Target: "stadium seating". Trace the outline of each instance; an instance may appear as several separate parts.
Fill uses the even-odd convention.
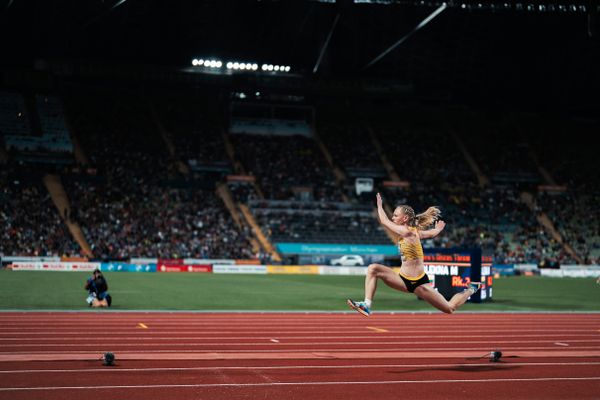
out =
[[[0,167],[0,224],[3,228],[0,232],[0,254],[19,256],[71,256],[80,254],[80,248],[74,241],[59,214],[42,182],[41,175],[37,171],[22,165],[8,164]]]
[[[280,136],[244,135],[232,135],[232,141],[236,150],[236,155],[242,163],[248,173],[255,176],[266,198],[276,200],[291,200],[298,199],[322,201],[341,201],[341,194],[335,182],[333,175],[324,158],[313,139],[302,136]]]
[[[254,215],[273,242],[340,243],[390,244],[390,240],[375,220],[372,208],[355,206],[343,203],[280,201],[250,201],[249,204]]]
[[[70,218],[79,222],[97,258],[124,258],[136,256],[253,258],[250,228],[235,223],[214,190],[217,183],[226,183],[235,202],[246,204],[268,238],[274,243],[285,242],[392,244],[374,216],[374,193],[352,195],[353,177],[374,176],[375,190],[383,193],[385,205],[409,204],[419,213],[432,205],[441,207],[447,227],[443,234],[422,244],[426,247],[469,247],[477,245],[501,263],[577,262],[578,257],[587,264],[600,262],[600,228],[598,224],[598,172],[591,162],[593,149],[586,149],[580,158],[577,143],[566,142],[559,147],[548,143],[535,134],[535,122],[512,118],[472,118],[448,127],[442,120],[421,115],[404,115],[399,124],[378,120],[370,125],[328,122],[318,125],[318,138],[348,179],[340,187],[318,141],[306,135],[274,136],[244,134],[224,134],[225,124],[209,112],[195,112],[199,105],[182,101],[156,101],[155,113],[169,135],[165,138],[155,124],[149,103],[131,95],[115,97],[108,94],[74,92],[59,100],[57,96],[37,96],[35,100],[43,132],[69,137],[62,104],[66,105],[71,125],[91,163],[86,169],[74,164],[59,170],[72,207]],[[4,231],[1,251],[5,254],[77,254],[78,248],[69,235],[39,180],[12,182],[29,168],[12,161],[2,174],[2,219],[10,229]],[[0,127],[2,135],[31,134],[23,96],[1,91]],[[576,251],[575,258],[537,221],[542,212],[550,218],[565,242]],[[381,161],[384,154],[399,177],[409,185],[395,188],[382,184],[391,177]],[[462,150],[466,150],[491,184],[483,188]],[[533,210],[521,198],[524,191],[532,193]],[[553,183],[562,189],[554,195],[542,187]],[[179,160],[189,165],[190,175],[175,167]],[[253,178],[226,177],[238,173],[240,168]],[[376,150],[370,132],[381,142],[381,154]],[[33,210],[24,217],[13,210]],[[582,133],[587,128],[570,123]],[[34,211],[34,204],[44,204],[42,209]],[[174,151],[165,150],[169,140]],[[553,129],[564,129],[559,123]],[[486,134],[475,134],[486,128]]]

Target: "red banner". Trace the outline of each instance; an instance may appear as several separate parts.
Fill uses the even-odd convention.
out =
[[[174,264],[168,265],[162,264],[158,264],[157,268],[157,272],[191,272],[204,273],[208,273],[212,272],[212,265],[188,265],[178,264],[180,265]]]

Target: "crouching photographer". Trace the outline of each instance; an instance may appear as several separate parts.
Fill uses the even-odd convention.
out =
[[[88,296],[86,300],[90,307],[98,308],[103,307],[110,307],[112,302],[112,298],[108,293],[108,286],[107,282],[102,273],[99,269],[95,269],[92,276],[86,281],[85,288],[88,292]]]

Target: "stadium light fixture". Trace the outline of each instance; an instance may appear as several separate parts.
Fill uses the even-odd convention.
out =
[[[266,72],[282,73],[291,71],[291,67],[286,65],[269,64],[265,63],[261,64],[249,62],[229,61],[223,61],[216,59],[204,59],[192,58],[191,64],[195,67],[203,67],[206,69],[217,69],[226,68],[227,70],[256,71],[260,70]]]

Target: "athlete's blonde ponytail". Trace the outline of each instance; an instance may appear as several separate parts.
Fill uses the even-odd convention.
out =
[[[416,228],[420,230],[424,230],[431,225],[434,224],[441,215],[441,210],[437,207],[430,207],[423,213],[416,215],[413,208],[407,205],[400,205],[396,207],[401,209],[404,214],[408,216],[408,225]]]
[[[441,210],[437,207],[429,207],[426,211],[420,214],[416,215],[415,220],[415,225],[419,230],[423,230],[432,225],[438,220],[441,215]]]

